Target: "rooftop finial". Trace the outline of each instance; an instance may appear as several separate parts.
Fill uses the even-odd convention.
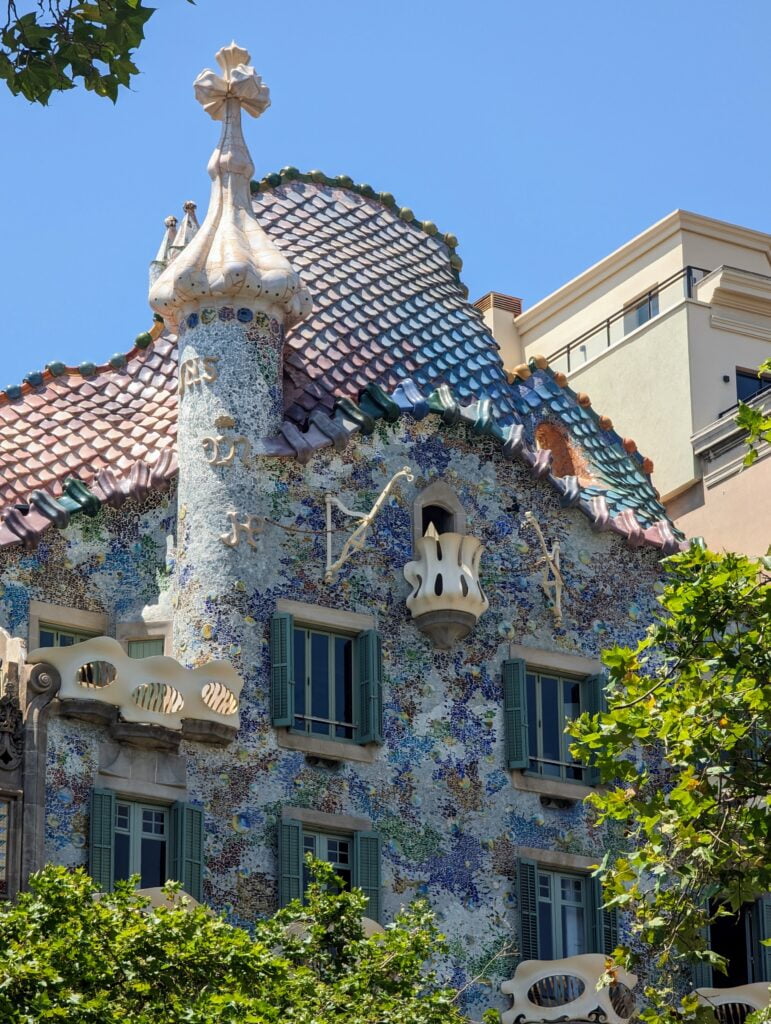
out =
[[[200,229],[158,279],[150,290],[150,304],[172,326],[202,305],[237,302],[258,307],[280,316],[288,327],[310,313],[311,298],[294,269],[259,225],[251,205],[250,182],[254,167],[242,134],[241,109],[257,118],[270,104],[268,88],[249,64],[249,53],[233,43],[217,52],[216,58],[223,72],[221,76],[207,68],[194,81],[195,96],[212,118],[223,122],[221,138],[208,164],[212,187],[209,209]]]
[[[159,249],[155,258],[150,265],[150,283],[151,287],[160,275],[167,265],[170,258],[170,250],[174,240],[177,229],[177,218],[173,215],[168,215],[164,221],[165,231]]]
[[[183,210],[184,216],[171,244],[169,258],[172,259],[178,255],[189,243],[198,231],[199,227],[196,215],[196,203],[192,201],[186,201],[183,205]]]

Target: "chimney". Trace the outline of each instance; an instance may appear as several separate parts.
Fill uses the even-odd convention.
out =
[[[516,365],[524,361],[523,348],[516,325],[516,319],[522,312],[521,298],[491,291],[475,301],[473,305],[481,312],[486,326],[500,347],[502,360],[505,366]]]

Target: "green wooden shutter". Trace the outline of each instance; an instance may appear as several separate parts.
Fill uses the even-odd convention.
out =
[[[707,962],[699,962],[691,965],[691,976],[693,988],[709,988],[713,987],[713,973],[712,968]],[[711,944],[710,928],[708,926],[699,931],[706,944],[708,949]],[[702,904],[703,910],[708,908],[708,901],[704,900]]]
[[[114,841],[115,819],[115,793],[109,790],[93,789],[91,795],[90,820],[89,873],[103,891],[112,891],[114,883]]]
[[[587,677],[582,683],[582,710],[592,714],[604,713],[607,709],[607,704],[604,689],[607,682],[607,675],[603,672]],[[585,768],[583,773],[585,785],[596,786],[600,783],[599,772],[595,765],[590,763]]]
[[[704,962],[696,963],[691,966],[691,976],[692,986],[694,989],[701,988],[713,988],[712,968],[708,963]]]
[[[591,951],[609,956],[619,944],[618,914],[616,907],[604,908],[602,886],[600,879],[592,877],[586,880],[589,898],[591,940]]]
[[[271,721],[274,726],[289,726],[293,725],[294,709],[294,657],[293,615],[287,613],[274,613],[271,619],[270,645],[271,713]]]
[[[280,821],[278,827],[278,865],[279,903],[281,907],[285,906],[294,899],[303,899],[303,836],[302,823],[296,820],[286,819]]]
[[[382,647],[380,638],[376,630],[368,630],[361,633],[355,638],[354,649],[358,695],[358,725],[356,738],[358,743],[382,742]]]
[[[526,713],[526,688],[525,684],[526,666],[523,659],[506,659],[502,666],[504,697],[504,732],[505,758],[508,769],[525,769],[528,765],[528,737]]]
[[[517,890],[519,917],[519,954],[521,960],[539,959],[538,911],[537,886],[537,865],[532,861],[520,858],[517,862]]]
[[[170,877],[180,882],[185,892],[200,902],[202,897],[203,849],[203,812],[201,808],[182,802],[177,802],[171,806],[171,864]]]
[[[766,895],[756,900],[754,907],[756,944],[757,948],[754,952],[753,976],[752,981],[771,983],[771,946],[763,945],[763,941],[771,939],[771,895]]]
[[[379,922],[381,918],[382,898],[381,859],[381,841],[377,832],[363,831],[354,833],[354,884],[363,891],[368,898],[368,905],[365,911],[365,916]]]

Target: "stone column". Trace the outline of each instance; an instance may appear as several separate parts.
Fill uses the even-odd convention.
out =
[[[191,667],[215,658],[229,660],[244,679],[259,660],[258,647],[262,640],[248,622],[249,598],[259,591],[262,578],[258,519],[268,508],[257,456],[262,439],[277,432],[283,417],[282,374],[284,329],[310,311],[310,298],[295,271],[262,230],[250,205],[250,182],[254,168],[241,131],[241,108],[258,117],[269,104],[268,90],[247,63],[250,55],[233,44],[216,54],[224,76],[205,70],[195,82],[195,95],[214,119],[223,121],[222,137],[207,166],[213,182],[209,210],[199,231],[152,285],[150,303],[179,337],[179,389],[178,444],[179,459],[178,536],[174,602],[174,656]]]

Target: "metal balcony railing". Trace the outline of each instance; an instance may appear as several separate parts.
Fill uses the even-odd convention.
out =
[[[681,298],[692,298],[694,285],[712,271],[692,266],[685,266],[670,277],[659,283],[647,293],[600,322],[548,356],[550,367],[555,371],[570,373],[620,341],[631,332],[677,304]]]

